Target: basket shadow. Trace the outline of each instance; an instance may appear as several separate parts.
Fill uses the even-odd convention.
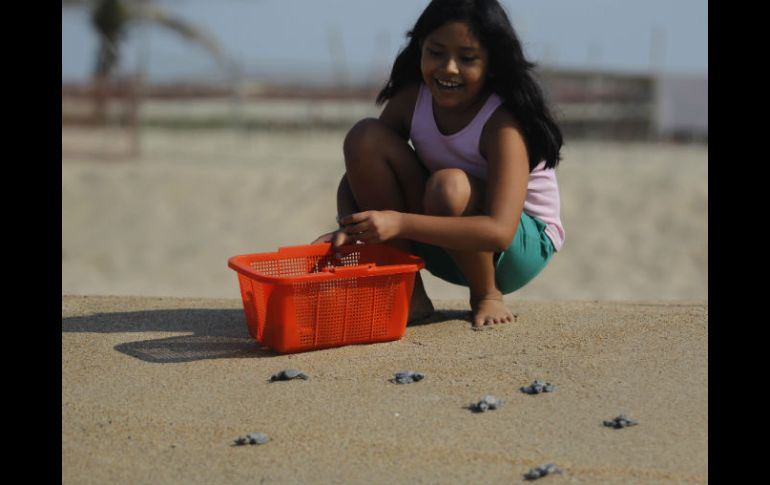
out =
[[[257,342],[247,331],[242,309],[174,309],[126,312],[100,313],[84,316],[62,318],[62,332],[115,333],[148,332],[181,333],[192,334],[117,344],[114,350],[149,363],[181,363],[208,359],[277,357],[281,354]],[[470,312],[462,310],[445,310],[437,309],[431,316],[425,319],[409,323],[407,327],[412,327],[439,323],[451,320],[470,320]]]
[[[262,345],[249,335],[244,322],[243,310],[227,309],[178,309],[128,312],[102,313],[87,316],[62,318],[62,332],[118,333],[141,332],[179,332],[192,334],[118,344],[113,348],[117,351],[150,363],[178,363],[209,359],[234,358],[259,358],[280,356],[280,354]]]

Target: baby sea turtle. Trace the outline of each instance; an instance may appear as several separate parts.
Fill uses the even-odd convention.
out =
[[[610,427],[617,429],[623,428],[629,426],[638,425],[638,422],[629,418],[622,414],[611,420],[606,420],[603,422],[605,426]]]
[[[556,388],[553,384],[540,380],[536,380],[530,385],[525,387],[521,387],[520,390],[525,393],[530,394],[538,394],[542,392],[552,392]]]
[[[267,443],[269,440],[268,436],[264,433],[260,432],[253,432],[255,433],[250,433],[245,436],[239,436],[235,441],[235,445],[256,444],[260,445]]]
[[[545,476],[553,473],[557,474],[561,474],[563,472],[554,465],[556,464],[549,463],[532,468],[524,475],[525,479],[530,480],[535,480]]]
[[[468,408],[475,412],[484,412],[488,410],[496,410],[502,405],[503,401],[499,399],[492,395],[485,395],[481,400],[476,403],[470,405]]]
[[[395,373],[394,378],[388,380],[395,384],[408,384],[422,380],[425,376],[421,372],[405,371],[400,371]]]
[[[299,378],[305,380],[309,379],[307,375],[300,371],[295,369],[285,369],[272,375],[269,382],[288,380]]]

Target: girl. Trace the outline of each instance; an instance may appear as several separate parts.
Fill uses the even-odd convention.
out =
[[[343,144],[346,172],[338,188],[337,199],[339,230],[321,236],[313,242],[331,242],[335,246],[356,243],[387,243],[424,258],[427,270],[441,279],[469,287],[473,327],[512,321],[512,315],[503,302],[503,296],[524,286],[542,270],[564,241],[555,169],[561,158],[562,137],[530,72],[535,65],[526,60],[509,19],[496,0],[432,0],[408,34],[409,42],[396,58],[389,80],[377,97],[378,105],[388,101],[379,118],[361,120],[349,131]],[[410,307],[410,322],[427,317],[434,311],[418,273]]]

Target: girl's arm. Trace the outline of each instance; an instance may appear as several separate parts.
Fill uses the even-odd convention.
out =
[[[405,140],[409,140],[411,121],[419,89],[419,84],[413,84],[402,89],[391,98],[387,102],[378,119],[395,131],[399,136]]]
[[[411,126],[411,121],[420,85],[416,83],[405,87],[398,92],[390,99],[386,103],[378,119],[389,127],[405,140],[408,140]],[[338,229],[324,234],[315,239],[311,244],[315,244],[328,242],[332,242],[335,247],[345,244],[351,244],[355,242],[355,238],[347,237],[343,231]]]
[[[341,220],[346,233],[368,243],[383,242],[392,239],[409,239],[457,250],[500,252],[507,248],[515,235],[525,200],[529,175],[529,165],[525,143],[512,116],[505,109],[500,109],[490,119],[484,131],[480,145],[481,151],[488,161],[488,177],[486,189],[484,214],[464,217],[447,217],[385,211],[368,211],[350,215]]]

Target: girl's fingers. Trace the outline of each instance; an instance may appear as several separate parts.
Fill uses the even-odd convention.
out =
[[[369,224],[365,221],[366,222],[362,222],[345,226],[344,229],[345,233],[352,235],[354,235],[365,232],[368,228]]]
[[[356,241],[350,236],[341,231],[337,231],[332,238],[332,247],[336,248],[343,245],[352,244]]]
[[[369,211],[364,211],[366,212],[361,212],[347,215],[339,218],[338,220],[341,225],[346,226],[362,222],[369,218]]]

